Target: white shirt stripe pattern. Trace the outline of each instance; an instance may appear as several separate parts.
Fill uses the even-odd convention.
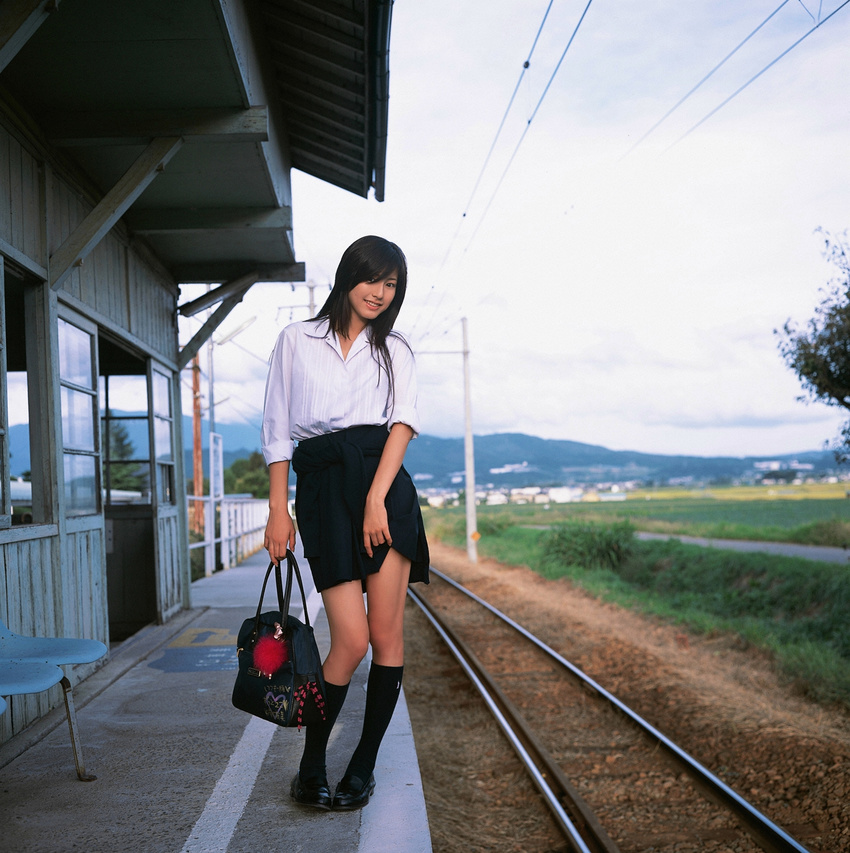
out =
[[[343,357],[336,334],[328,331],[328,321],[323,319],[319,321],[304,321],[288,325],[279,336],[272,354],[266,388],[261,443],[266,464],[291,459],[296,441],[360,425],[387,425],[388,430],[396,423],[405,423],[418,435],[417,388],[413,354],[401,336],[394,332],[386,340],[391,357],[394,381],[393,400],[389,398],[386,371],[379,366],[369,344],[371,329],[368,325],[353,343],[347,357]]]

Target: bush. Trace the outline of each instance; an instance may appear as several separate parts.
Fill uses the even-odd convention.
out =
[[[794,530],[795,540],[806,544],[847,548],[850,543],[850,523],[837,518],[820,521],[801,526]]]
[[[476,524],[478,532],[483,536],[496,536],[500,535],[513,526],[513,522],[511,518],[505,515],[493,516],[495,515],[479,515]]]
[[[609,525],[601,525],[580,521],[572,521],[552,529],[544,538],[543,547],[544,558],[549,561],[566,565],[575,565],[588,568],[603,568],[616,569],[623,565],[633,551],[634,543],[634,528],[629,521],[622,521]]]
[[[659,595],[674,607],[698,601],[701,611],[726,619],[755,619],[763,626],[762,630],[786,643],[813,641],[827,644],[841,656],[850,660],[850,633],[846,628],[847,614],[850,610],[850,577],[846,568],[837,564],[697,547],[671,542],[639,542],[629,563],[618,573],[635,585]]]

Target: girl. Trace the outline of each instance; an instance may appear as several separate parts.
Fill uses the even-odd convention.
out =
[[[369,235],[354,242],[342,256],[331,293],[316,318],[287,326],[279,337],[272,356],[266,391],[261,445],[270,475],[270,512],[263,544],[276,564],[295,543],[295,528],[288,509],[288,479],[290,464],[297,475],[295,505],[299,533],[317,590],[322,594],[330,630],[330,650],[323,666],[326,689],[325,721],[307,726],[304,752],[289,792],[297,803],[323,809],[351,810],[365,806],[375,786],[373,771],[380,743],[391,719],[401,687],[403,668],[403,615],[407,583],[428,581],[429,554],[415,487],[402,464],[407,445],[419,432],[413,355],[405,340],[392,329],[406,294],[407,262],[398,246],[382,238]],[[349,681],[371,644],[372,652],[362,736],[332,799],[324,760],[329,736],[347,694]]]

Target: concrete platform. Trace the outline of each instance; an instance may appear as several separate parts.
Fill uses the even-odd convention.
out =
[[[419,770],[406,703],[403,693],[378,757],[376,791],[367,807],[358,812],[321,812],[297,806],[289,798],[289,783],[297,770],[304,734],[294,729],[283,729],[235,710],[229,701],[235,674],[235,638],[242,621],[254,611],[267,561],[263,551],[238,567],[192,584],[193,607],[163,626],[149,626],[112,651],[109,662],[74,690],[87,770],[98,777],[93,783],[78,782],[63,708],[59,708],[0,748],[0,850],[33,853],[140,851],[147,853],[249,853],[276,849],[320,853],[431,853],[431,844]],[[355,674],[345,707],[330,738],[328,769],[332,787],[338,781],[359,737],[368,667],[365,661]],[[312,590],[308,602],[321,651],[327,650],[328,634],[320,597]]]

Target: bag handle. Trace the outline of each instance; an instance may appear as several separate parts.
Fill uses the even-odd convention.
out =
[[[293,574],[297,580],[301,595],[303,608],[304,622],[309,628],[310,624],[309,614],[307,608],[306,597],[301,574],[297,561],[291,550],[287,549],[286,555],[287,565],[287,576],[286,589],[284,594],[282,582],[282,574],[280,565],[270,562],[264,578],[255,618],[254,632],[258,634],[264,598],[267,585],[270,575],[274,569],[279,611],[285,624],[289,611],[291,595]]]
[[[284,604],[286,609],[281,613],[288,614],[292,587],[293,574],[297,580],[302,600],[303,614],[305,624],[310,627],[310,621],[308,612],[304,587],[300,570],[296,559],[293,553],[287,548],[287,580]]]

